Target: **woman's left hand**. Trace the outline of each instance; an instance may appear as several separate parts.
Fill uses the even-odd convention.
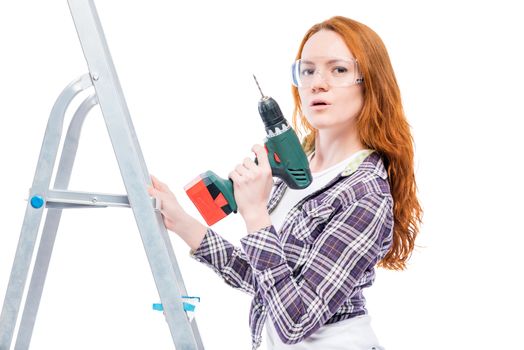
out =
[[[258,160],[258,166],[251,158],[245,158],[242,164],[237,165],[235,169],[229,174],[229,178],[233,181],[234,196],[238,207],[238,211],[244,219],[249,233],[271,225],[271,223],[268,212],[266,208],[273,184],[272,173],[269,162],[266,149],[261,145],[255,144],[252,148],[256,155]]]

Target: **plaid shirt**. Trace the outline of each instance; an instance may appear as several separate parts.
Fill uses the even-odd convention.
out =
[[[375,277],[374,266],[388,251],[392,243],[393,221],[393,203],[386,170],[378,152],[371,150],[351,162],[341,173],[321,189],[305,197],[290,210],[279,234],[272,225],[248,234],[240,240],[241,247],[236,247],[209,228],[198,249],[189,253],[192,257],[212,268],[228,285],[254,295],[249,316],[253,349],[257,349],[261,344],[263,326],[268,312],[283,343],[293,344],[302,340],[324,325],[367,313],[362,289],[371,285]],[[276,179],[267,207],[269,214],[274,209],[288,186],[280,179]]]

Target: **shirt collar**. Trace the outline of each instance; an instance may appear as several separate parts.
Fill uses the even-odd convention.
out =
[[[351,158],[350,162],[346,165],[345,169],[342,171],[341,176],[348,176],[355,172],[357,170],[364,160],[366,158],[372,153],[375,151],[370,149],[366,149],[361,151],[356,155],[357,156]]]

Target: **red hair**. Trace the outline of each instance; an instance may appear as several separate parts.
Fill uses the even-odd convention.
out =
[[[394,227],[392,248],[377,265],[392,270],[403,270],[414,248],[415,239],[419,231],[419,225],[423,212],[416,195],[417,189],[414,172],[414,142],[402,106],[400,92],[386,48],[379,36],[372,29],[361,23],[341,16],[337,16],[312,26],[302,40],[296,58],[300,60],[304,45],[311,36],[321,30],[330,30],[340,35],[358,62],[363,81],[364,101],[363,106],[357,118],[356,124],[360,139],[363,145],[378,152],[381,156],[387,170],[391,192],[394,202]],[[298,89],[293,85],[292,90],[295,105],[292,121],[295,130],[299,130],[297,119],[306,133],[302,145],[306,154],[312,153],[315,145],[315,130],[303,115]]]

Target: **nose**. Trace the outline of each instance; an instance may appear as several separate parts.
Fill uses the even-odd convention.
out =
[[[323,76],[320,71],[316,71],[313,75],[310,88],[314,91],[320,90],[324,90],[324,91],[328,89],[329,85],[326,80]]]

